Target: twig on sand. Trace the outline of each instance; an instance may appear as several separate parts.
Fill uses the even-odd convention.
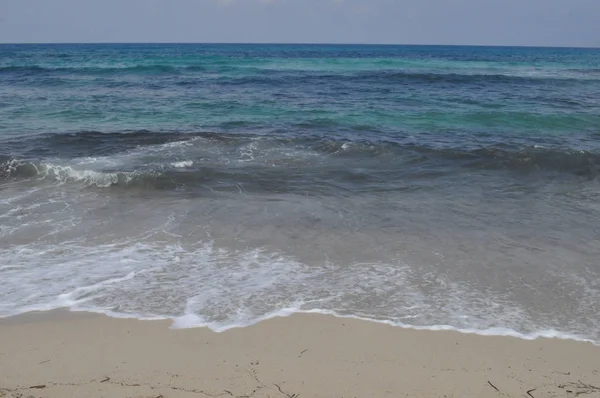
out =
[[[278,384],[274,384],[278,389],[280,393],[284,395],[289,398],[295,398],[299,397],[299,394],[289,394],[283,391],[279,385]]]
[[[38,363],[41,364],[39,365],[47,363],[51,361],[49,358],[48,360],[46,360]]]
[[[105,377],[104,379],[100,381],[100,383],[104,383],[110,381],[110,377],[106,376]]]
[[[498,392],[500,392],[500,390],[493,384],[489,381],[488,380],[488,384]]]
[[[307,349],[303,350],[299,355],[298,358],[303,357],[301,356],[309,350]]]
[[[33,385],[35,386],[31,386],[28,388],[33,389],[42,389],[46,388],[46,385]]]
[[[536,389],[532,389],[530,390],[529,390],[526,392],[528,396],[532,397],[530,398],[535,398],[531,393],[534,391],[536,391]]]
[[[593,393],[600,392],[600,387],[589,384],[584,383],[579,379],[577,383],[571,382],[557,386],[562,389],[568,392],[575,392],[576,396],[583,394],[589,394]]]

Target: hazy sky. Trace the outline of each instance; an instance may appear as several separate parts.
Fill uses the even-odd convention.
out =
[[[600,0],[0,0],[0,42],[275,42],[448,44],[588,46],[600,47]]]

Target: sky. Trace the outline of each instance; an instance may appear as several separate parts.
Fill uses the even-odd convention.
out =
[[[8,43],[133,42],[162,42],[309,43],[445,44],[567,46],[600,47],[600,0],[0,0],[0,42]]]

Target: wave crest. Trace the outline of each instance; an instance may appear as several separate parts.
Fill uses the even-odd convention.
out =
[[[306,186],[311,181],[333,180],[357,184],[374,182],[381,184],[414,178],[434,178],[455,173],[472,173],[481,170],[506,171],[519,174],[544,173],[594,179],[600,175],[600,153],[569,148],[547,148],[539,146],[493,145],[469,148],[427,145],[413,142],[362,140],[335,140],[316,137],[300,137],[290,138],[250,135],[203,133],[154,133],[138,132],[105,134],[94,132],[38,137],[38,144],[26,141],[8,145],[15,153],[20,146],[27,149],[22,156],[0,156],[0,179],[15,179],[36,178],[65,183],[75,182],[103,188],[112,186],[172,189],[184,186],[195,187],[213,184],[230,185],[242,184],[257,189],[278,189],[295,191],[294,185]],[[73,160],[88,156],[97,156],[99,151],[103,162],[92,163]],[[50,154],[53,158],[35,157],[31,150],[37,145],[41,148],[40,154]]]

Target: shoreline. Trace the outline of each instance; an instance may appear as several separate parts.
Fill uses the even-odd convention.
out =
[[[528,341],[534,341],[540,339],[553,339],[586,343],[600,347],[600,342],[592,339],[573,334],[552,329],[533,332],[525,334],[510,328],[496,327],[486,329],[462,328],[444,324],[427,326],[406,324],[389,320],[363,317],[352,315],[340,315],[333,311],[317,309],[313,310],[301,310],[293,308],[285,308],[269,313],[243,324],[219,325],[208,323],[189,321],[189,315],[174,317],[155,315],[157,316],[147,316],[89,309],[75,309],[64,307],[44,310],[33,310],[13,315],[0,316],[0,323],[4,320],[30,316],[34,314],[41,316],[47,313],[54,317],[57,313],[88,314],[117,319],[139,321],[165,321],[171,323],[170,329],[178,330],[193,329],[207,329],[215,333],[222,333],[231,330],[248,328],[269,320],[299,315],[311,315],[324,316],[378,324],[406,330],[440,332],[454,332],[462,334],[492,337],[510,337]]]
[[[40,313],[32,313],[0,319],[0,397],[163,397],[229,396],[234,397],[315,397],[412,396],[483,397],[512,396],[518,397],[575,396],[600,397],[600,347],[589,343],[551,338],[525,340],[513,337],[485,336],[457,332],[406,329],[373,322],[316,314],[298,314],[266,320],[254,325],[217,333],[205,328],[171,329],[171,321],[147,321],[114,318],[92,313],[58,310]]]

